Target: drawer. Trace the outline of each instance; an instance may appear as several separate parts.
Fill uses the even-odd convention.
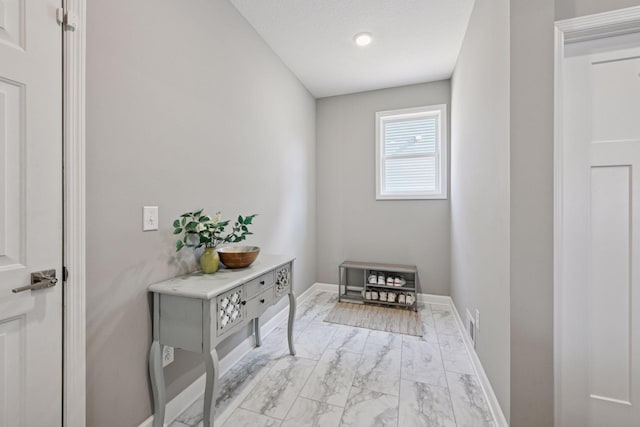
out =
[[[216,297],[216,312],[215,312],[217,328],[217,335],[219,336],[225,333],[235,325],[242,323],[246,319],[245,294],[244,286],[239,286]]]
[[[275,297],[273,286],[248,301],[246,307],[246,315],[248,319],[254,318],[258,317],[263,314],[265,310],[271,306]]]
[[[246,283],[245,287],[246,291],[246,298],[250,299],[262,292],[273,285],[275,281],[275,276],[273,270],[256,278]]]

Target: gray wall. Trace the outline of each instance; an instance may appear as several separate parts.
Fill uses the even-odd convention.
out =
[[[218,209],[231,218],[238,214],[259,213],[249,243],[259,245],[265,252],[297,255],[295,284],[298,295],[316,280],[315,100],[227,1],[113,0],[92,2],[88,6],[87,73],[87,230],[88,234],[87,331],[87,425],[94,427],[136,426],[152,414],[151,399],[147,371],[147,355],[151,336],[150,301],[145,290],[149,284],[196,268],[192,251],[174,255],[170,224],[181,212],[203,207],[212,214]],[[165,370],[170,398],[204,372],[198,357],[176,351],[176,361]],[[142,205],[159,205],[160,231],[143,233],[141,229]],[[223,357],[242,335],[223,344],[219,351]]]
[[[451,295],[462,318],[466,319],[466,309],[474,316],[477,308],[480,312],[480,325],[476,340],[476,350],[507,419],[509,415],[509,303],[509,7],[508,0],[476,0],[464,41],[452,79],[451,210]]]
[[[511,424],[515,427],[553,426],[553,150],[553,73],[554,51],[553,21],[557,19],[564,19],[639,5],[639,0],[541,0],[534,2],[527,0],[511,0],[511,236]]]
[[[445,103],[450,105],[450,82],[446,80],[427,84],[414,85],[319,99],[317,103],[317,277],[320,282],[337,283],[337,267],[343,260],[353,260],[413,264],[418,267],[423,293],[449,295],[449,200],[393,201],[375,201],[375,112],[387,110]]]
[[[553,106],[553,33],[554,0],[511,0],[511,422],[514,427],[553,426]]]
[[[555,19],[558,20],[594,14],[613,10],[636,6],[640,6],[640,1],[636,0],[555,0]]]

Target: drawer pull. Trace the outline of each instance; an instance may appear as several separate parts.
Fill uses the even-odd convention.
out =
[[[264,285],[265,283],[265,282],[263,279],[261,282],[260,280],[260,285]]]
[[[260,299],[260,303],[265,303],[265,299]]]
[[[242,305],[246,305],[247,301],[245,300],[241,302]]]

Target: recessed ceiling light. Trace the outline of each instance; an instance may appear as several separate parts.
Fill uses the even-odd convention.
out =
[[[370,33],[362,32],[364,33],[359,33],[354,36],[354,40],[357,45],[361,47],[363,47],[369,45],[372,41],[372,36]]]

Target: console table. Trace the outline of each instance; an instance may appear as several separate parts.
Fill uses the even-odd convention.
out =
[[[149,369],[154,401],[154,427],[162,427],[164,423],[166,396],[162,358],[162,346],[167,345],[204,355],[206,370],[206,380],[204,402],[204,427],[212,427],[219,372],[216,344],[244,328],[251,321],[257,347],[261,345],[259,317],[269,307],[275,304],[287,294],[289,298],[288,343],[291,355],[295,355],[293,343],[293,326],[296,304],[293,292],[293,266],[294,258],[281,256],[261,255],[249,268],[236,270],[222,269],[213,274],[193,273],[151,285],[148,290],[153,293],[153,341],[150,348]]]

